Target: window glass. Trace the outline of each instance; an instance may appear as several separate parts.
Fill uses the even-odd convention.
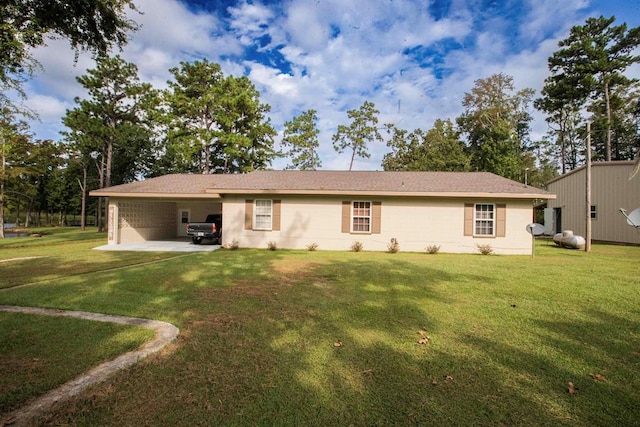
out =
[[[255,200],[254,219],[254,229],[263,230],[271,230],[272,226],[272,200]]]
[[[352,231],[354,232],[369,233],[371,230],[371,202],[353,202],[352,211]]]
[[[495,209],[493,204],[476,204],[475,207],[474,234],[482,236],[494,236],[494,231]]]

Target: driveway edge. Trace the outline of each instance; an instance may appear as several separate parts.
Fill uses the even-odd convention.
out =
[[[109,376],[116,372],[132,365],[151,354],[159,351],[171,342],[175,340],[179,333],[179,329],[170,323],[154,320],[77,311],[71,311],[29,307],[10,306],[0,305],[0,311],[38,315],[44,315],[60,317],[70,317],[88,320],[138,326],[153,330],[155,334],[153,339],[136,350],[125,353],[110,361],[104,362],[81,375],[12,412],[4,420],[0,420],[0,425],[8,420],[15,426],[28,425],[29,421],[49,411],[55,404],[63,402],[80,393],[89,387],[103,381]]]

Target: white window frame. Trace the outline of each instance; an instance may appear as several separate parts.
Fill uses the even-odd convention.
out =
[[[496,233],[496,205],[493,203],[474,203],[474,210],[473,235],[480,237],[495,237]],[[479,232],[479,229],[482,230],[482,224],[485,223],[490,224],[491,229],[491,233],[487,233]],[[489,210],[479,210],[479,208],[483,206],[490,207],[492,208]],[[484,215],[479,215],[479,213],[490,213],[490,219]]]
[[[254,199],[253,220],[253,230],[264,230],[271,231],[273,227],[273,201],[270,199]]]
[[[597,205],[591,205],[590,210],[590,219],[593,220],[597,220],[598,214],[597,209]]]
[[[351,225],[351,233],[360,234],[372,234],[373,210],[373,202],[369,201],[352,201],[351,206],[351,213],[350,217]],[[356,230],[356,219],[368,219],[368,224],[362,224],[367,226],[368,230]],[[368,215],[356,215],[356,209],[368,209]],[[361,206],[356,207],[356,204],[364,206],[360,207]]]

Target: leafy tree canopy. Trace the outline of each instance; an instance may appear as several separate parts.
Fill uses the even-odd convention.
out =
[[[316,110],[308,110],[303,113],[292,120],[284,124],[285,128],[282,143],[288,150],[286,154],[291,157],[291,164],[287,166],[287,169],[314,170],[322,166],[317,150],[319,146],[318,136],[319,132],[316,126],[317,119]]]
[[[392,151],[384,156],[382,164],[384,170],[393,171],[467,171],[470,167],[470,159],[466,152],[464,143],[460,140],[460,134],[451,121],[438,119],[432,128],[426,132],[420,129],[409,132],[398,128],[393,125],[386,125],[387,131],[392,135],[387,144]]]
[[[136,24],[126,17],[126,8],[137,10],[132,0],[4,0],[0,11],[0,82],[3,88],[19,89],[20,83],[31,74],[37,64],[30,53],[30,49],[44,45],[47,36],[67,38],[75,50],[85,49],[98,54],[104,54],[114,45],[122,46],[127,40],[127,33],[137,28]]]
[[[169,89],[163,93],[167,113],[164,117],[167,139],[162,167],[164,172],[196,172],[203,173],[226,172],[245,172],[268,167],[276,154],[273,148],[273,138],[276,133],[265,114],[271,110],[268,105],[260,103],[259,93],[249,79],[245,77],[224,76],[219,65],[205,60],[191,63],[182,62],[180,68],[170,69],[176,81],[169,81]]]
[[[342,153],[346,150],[351,151],[351,157],[349,170],[352,170],[354,160],[356,156],[369,159],[370,155],[366,143],[376,141],[381,142],[383,139],[377,128],[379,111],[375,107],[374,102],[365,101],[361,107],[357,110],[348,110],[347,115],[352,121],[349,126],[339,125],[336,134],[333,135],[333,142],[334,148],[338,153]]]
[[[528,88],[516,91],[511,76],[500,73],[484,79],[475,80],[475,84],[470,93],[466,93],[462,104],[465,110],[461,116],[456,119],[460,130],[467,138],[468,151],[471,156],[471,169],[492,172],[511,179],[520,179],[525,168],[523,159],[529,155],[530,149],[528,136],[530,124],[532,118],[528,110],[534,91]]]
[[[587,19],[584,25],[574,26],[567,38],[559,42],[559,48],[548,60],[549,66],[552,76],[546,80],[543,96],[536,106],[551,115],[556,123],[560,120],[561,110],[574,106],[581,107],[587,104],[594,116],[591,121],[599,122],[600,132],[594,133],[594,142],[602,148],[596,153],[608,161],[617,156],[628,151],[623,147],[612,147],[622,139],[615,140],[614,132],[620,133],[623,129],[615,123],[624,120],[620,108],[624,103],[612,98],[617,97],[621,100],[620,92],[638,91],[634,86],[637,81],[624,76],[625,70],[640,61],[637,49],[640,45],[640,27],[628,29],[626,24],[614,25],[615,17],[606,18],[601,16]]]

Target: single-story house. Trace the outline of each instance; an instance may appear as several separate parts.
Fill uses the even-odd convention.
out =
[[[621,243],[640,244],[640,234],[628,224],[620,209],[624,209],[629,213],[640,207],[640,176],[628,179],[633,168],[634,161],[612,161],[610,162],[593,162],[591,169],[591,200],[590,213],[592,233],[592,240]],[[550,234],[570,230],[576,235],[586,236],[586,166],[582,166],[551,181],[547,185],[547,190],[555,194],[557,199],[549,201],[545,210],[545,232]]]
[[[392,172],[370,171],[257,171],[245,174],[218,174],[210,175],[174,174],[92,191],[90,195],[108,197],[108,244],[114,245],[145,240],[159,240],[185,236],[185,223],[203,221],[209,213],[222,214],[222,239],[224,244],[236,240],[240,247],[266,248],[268,242],[275,242],[278,248],[303,249],[314,243],[322,250],[348,250],[355,241],[362,242],[364,250],[385,251],[391,239],[397,238],[401,251],[424,251],[426,246],[439,245],[442,252],[477,252],[476,244],[489,244],[497,254],[525,254],[531,251],[531,238],[525,227],[532,222],[534,201],[555,198],[551,193],[486,172]]]

